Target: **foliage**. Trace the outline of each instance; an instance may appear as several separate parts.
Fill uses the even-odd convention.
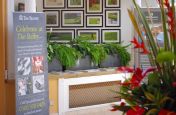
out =
[[[81,56],[80,52],[73,48],[68,45],[60,44],[55,44],[55,53],[56,57],[60,62],[61,64],[67,68],[67,67],[71,67],[75,65],[76,65],[76,61],[77,61],[80,56],[81,58]]]
[[[118,105],[114,106],[112,110],[121,110],[125,112],[129,115],[135,115],[133,114],[142,115],[144,114],[149,115],[176,115],[176,56],[175,58],[176,52],[176,22],[175,13],[174,0],[171,0],[171,3],[169,3],[169,0],[157,0],[160,7],[162,19],[162,25],[164,32],[164,49],[157,45],[157,42],[152,34],[151,30],[146,19],[139,6],[137,5],[135,0],[133,0],[134,5],[140,19],[144,28],[147,40],[146,41],[142,35],[141,29],[137,22],[135,15],[132,11],[128,10],[130,18],[136,31],[141,39],[142,42],[138,42],[136,38],[131,41],[135,47],[141,50],[143,54],[147,54],[150,60],[150,62],[153,67],[148,69],[144,71],[139,68],[135,68],[133,69],[125,67],[121,68],[118,68],[118,71],[132,72],[133,73],[132,77],[126,80],[125,82],[121,83],[120,91],[116,93],[118,93],[125,101],[128,105],[123,104],[123,108],[129,107],[125,110],[122,110],[122,106]],[[169,5],[172,4],[172,6]]]
[[[73,41],[72,40],[73,47],[74,47],[83,54],[83,56],[89,55],[92,61],[95,65],[99,65],[105,58],[106,60],[107,53],[105,51],[104,47],[100,44],[93,44],[89,42],[88,42],[85,40],[81,40],[80,37],[78,38]]]

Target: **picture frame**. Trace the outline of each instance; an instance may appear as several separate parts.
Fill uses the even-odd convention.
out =
[[[60,23],[59,19],[60,21],[60,15],[59,17],[60,11],[50,10],[44,10],[45,15],[46,19],[46,27],[59,27],[60,25],[59,21]]]
[[[78,29],[77,32],[77,37],[78,35],[80,39],[87,40],[90,42],[97,43],[99,42],[99,36],[100,38],[99,32],[100,34],[99,29]]]
[[[25,11],[25,3],[20,2],[19,4],[18,2],[18,10],[16,11],[23,12]]]
[[[121,0],[105,0],[105,8],[120,8]]]
[[[89,27],[103,27],[103,16],[101,15],[95,15],[97,16],[91,15],[87,15],[86,18],[86,26]]]
[[[84,27],[84,14],[83,10],[62,10],[61,13],[62,11],[61,26],[64,27]]]
[[[65,0],[43,0],[43,8],[46,9],[54,9],[61,8],[65,8]]]
[[[70,29],[55,29],[51,31],[47,30],[47,33],[51,34],[50,35],[50,41],[53,42],[66,43],[71,41],[69,40],[71,40],[75,38],[75,30],[73,29],[74,30]]]
[[[105,43],[111,43],[115,42],[116,43],[120,43],[121,41],[121,30],[119,29],[102,29],[101,33],[102,35],[101,39],[102,37],[102,42]]]
[[[67,8],[84,8],[84,0],[67,0]]]
[[[96,3],[92,2],[90,1],[92,0],[86,0],[86,12],[87,14],[96,13],[102,13],[103,11],[103,4],[102,0],[94,0],[95,2]]]
[[[121,13],[119,9],[115,10],[106,10],[105,13],[105,26],[108,27],[120,27],[121,25]]]

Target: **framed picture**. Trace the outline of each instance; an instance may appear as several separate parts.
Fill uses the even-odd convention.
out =
[[[99,30],[97,29],[78,29],[77,32],[77,37],[78,35],[81,39],[90,41],[91,42],[98,43],[99,41]]]
[[[43,0],[43,8],[52,9],[60,8],[64,8],[65,6],[65,0]]]
[[[96,15],[97,16],[91,15],[92,16],[88,15],[86,17],[86,22],[87,20],[86,25],[88,27],[102,27],[103,25],[103,21],[102,23],[103,16],[101,15],[98,16]]]
[[[80,11],[73,10],[67,11],[69,10],[62,10],[62,24],[61,22],[63,28],[64,27],[83,27],[84,25],[84,15],[83,11],[79,10]]]
[[[105,8],[120,8],[120,0],[105,0]]]
[[[25,10],[25,3],[18,3],[18,11],[20,12],[24,12]]]
[[[103,29],[102,32],[102,41],[103,43],[112,42],[116,42],[120,43],[121,37],[121,33],[120,29]]]
[[[87,1],[86,4],[87,2],[86,7],[86,13],[102,13],[103,11],[103,4],[102,0],[85,0]]]
[[[67,0],[67,7],[70,8],[84,8],[84,0]]]
[[[59,11],[57,11],[45,10],[44,13],[45,11],[46,21],[46,26],[49,27],[58,27],[59,25]]]
[[[120,20],[121,16],[120,18],[121,13],[120,15],[120,10],[106,10],[105,13],[105,26],[108,27],[113,27],[111,26],[116,27],[120,27],[121,19]]]
[[[74,33],[76,32],[73,30],[61,30],[57,29],[59,30],[54,30],[51,32],[52,31],[48,31],[46,32],[50,34],[50,39],[48,40],[55,42],[65,42],[63,43],[68,42],[73,39],[74,39],[75,35]]]

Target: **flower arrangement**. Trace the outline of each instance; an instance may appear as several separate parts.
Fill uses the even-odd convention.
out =
[[[146,36],[146,39],[142,35],[141,29],[137,22],[136,18],[134,14],[131,10],[128,10],[129,15],[136,32],[140,38],[142,42],[138,42],[138,40],[134,37],[131,43],[134,44],[134,48],[140,49],[141,53],[148,55],[152,67],[144,71],[139,68],[133,68],[123,67],[116,69],[119,71],[129,72],[134,73],[130,79],[126,79],[121,85],[119,93],[117,92],[124,101],[119,105],[113,105],[112,111],[118,110],[122,111],[128,115],[145,115],[143,114],[150,115],[176,115],[176,18],[175,11],[174,0],[168,1],[170,0],[157,0],[160,7],[162,19],[162,26],[164,38],[164,47],[160,47],[152,34],[151,30],[147,21],[139,6],[137,4],[135,0],[133,0],[134,5],[144,28]]]

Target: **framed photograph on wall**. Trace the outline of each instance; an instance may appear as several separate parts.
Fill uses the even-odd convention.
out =
[[[96,14],[96,16],[92,15],[87,15],[86,18],[86,22],[87,20],[86,25],[88,27],[102,27],[103,26],[103,22],[102,19],[103,21],[103,16],[101,15],[97,16]]]
[[[63,30],[58,29],[57,30],[53,30],[51,33],[51,31],[47,31],[47,33],[50,33],[50,39],[48,40],[55,42],[64,42],[62,43],[68,42],[73,39],[74,39],[75,35],[74,32],[75,34],[75,30],[65,30],[61,29]]]
[[[65,0],[43,0],[43,8],[52,9],[61,8],[65,8]]]
[[[103,43],[112,42],[120,43],[121,41],[121,33],[120,29],[102,29],[102,33],[101,31],[102,35],[102,41]]]
[[[79,35],[80,39],[87,40],[91,42],[98,43],[99,41],[99,30],[97,29],[78,29],[77,31],[77,35],[78,37]]]
[[[84,0],[67,0],[67,7],[70,8],[84,8]]]
[[[46,26],[49,27],[59,27],[60,26],[59,23],[59,11],[57,11],[45,10],[44,13],[45,11],[46,21]]]
[[[62,27],[83,27],[84,25],[84,12],[80,10],[79,11],[73,10],[62,10],[62,17],[61,21],[63,21],[61,23]]]
[[[108,27],[120,27],[121,25],[121,17],[120,10],[118,9],[116,10],[106,10],[105,13],[105,26]]]
[[[120,0],[105,0],[105,8],[120,8]]]
[[[86,13],[102,13],[103,11],[103,4],[102,0],[86,0]]]

